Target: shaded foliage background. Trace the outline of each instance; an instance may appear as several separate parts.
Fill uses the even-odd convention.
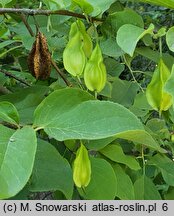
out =
[[[152,22],[154,26],[153,34],[157,34],[160,28],[166,27],[166,31],[173,26],[173,10],[159,6],[142,3],[124,1],[103,1],[96,1],[96,6],[92,14],[93,20],[83,19],[88,33],[96,45],[96,37],[101,47],[108,75],[108,80],[106,86],[98,95],[98,101],[96,105],[91,102],[94,98],[94,92],[87,92],[82,75],[81,82],[64,70],[63,59],[63,51],[67,45],[70,26],[76,19],[75,15],[84,13],[81,8],[69,0],[61,1],[57,4],[52,4],[47,1],[28,1],[12,0],[5,7],[36,9],[40,8],[53,10],[68,9],[74,12],[74,16],[46,15],[29,16],[24,14],[7,13],[0,16],[0,102],[3,110],[3,102],[7,101],[13,104],[15,108],[8,104],[6,109],[13,110],[12,115],[5,113],[7,123],[4,119],[4,111],[0,110],[3,114],[0,118],[2,126],[0,130],[1,136],[6,133],[5,142],[18,135],[19,129],[27,130],[31,133],[37,132],[37,148],[30,149],[29,143],[27,147],[33,157],[31,164],[30,171],[27,175],[25,184],[20,188],[19,193],[11,199],[173,199],[174,195],[173,134],[174,112],[172,107],[161,115],[148,104],[145,93],[158,63],[161,50],[159,39],[160,37],[162,45],[163,59],[171,72],[174,61],[174,54],[167,45],[165,35],[156,38],[148,37],[138,40],[133,57],[127,54],[122,50],[124,44],[120,48],[116,42],[118,30],[117,24],[121,26],[130,22],[130,17],[135,21],[138,16],[138,23],[132,24],[142,26],[146,30]],[[50,77],[46,80],[36,80],[29,71],[27,64],[27,58],[35,39],[37,28],[46,36],[53,63]],[[92,177],[91,184],[84,191],[74,186],[72,176],[73,161],[80,142],[78,136],[81,136],[90,155],[92,166]],[[74,98],[76,105],[69,102],[67,110],[75,116],[72,122],[77,123],[85,119],[92,104],[99,111],[91,112],[95,121],[95,114],[99,123],[95,128],[98,139],[94,140],[93,130],[89,127],[85,129],[89,133],[89,137],[81,129],[77,132],[81,135],[75,135],[69,132],[64,137],[63,125],[64,121],[71,125],[70,121],[62,107],[69,98]],[[115,126],[113,122],[107,124],[111,118],[108,108],[118,109],[118,125],[123,127],[123,135],[115,137],[109,134],[109,127]],[[60,114],[63,120],[60,125],[55,123],[55,127],[60,128],[60,134],[44,126],[51,124],[50,119],[58,118]],[[124,8],[129,8],[125,15],[129,17],[124,19],[117,23],[116,12],[123,12]],[[105,123],[100,120],[102,115],[106,118]],[[71,106],[81,107],[74,111]],[[128,118],[124,120],[123,110]],[[129,134],[129,130],[135,130],[135,133]],[[113,110],[113,119],[117,117]],[[18,129],[15,133],[11,129]],[[110,101],[116,103],[118,108]],[[5,141],[0,137],[1,143]],[[68,85],[72,90],[67,90]],[[35,135],[30,135],[35,140]],[[129,128],[125,129],[128,123]],[[102,132],[97,128],[101,127]],[[101,101],[106,101],[102,105]],[[137,132],[140,129],[142,133]],[[25,137],[26,133],[21,135]],[[16,117],[17,121],[13,121]]]

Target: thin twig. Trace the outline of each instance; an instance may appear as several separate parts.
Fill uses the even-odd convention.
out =
[[[34,16],[35,15],[47,15],[45,16],[54,15],[61,15],[75,17],[83,19],[86,19],[86,15],[81,14],[69,11],[70,10],[48,10],[34,9],[18,8],[0,8],[0,14],[11,13],[22,13],[28,15]],[[90,16],[87,18],[91,21],[98,21],[102,22],[103,20],[99,18],[94,17],[90,17]]]
[[[134,81],[140,88],[143,93],[144,91],[143,89],[136,79],[133,73],[133,71],[131,67],[127,61],[125,57],[125,55],[123,55],[123,57],[124,61],[130,72]]]
[[[22,21],[26,27],[32,37],[36,36],[35,35],[33,31],[27,21],[24,14],[22,12],[20,15]]]
[[[1,121],[0,124],[1,124],[6,127],[13,129],[15,129],[15,130],[20,128],[18,125],[10,123],[5,121]]]
[[[18,81],[24,84],[25,84],[25,85],[30,87],[31,85],[24,80],[18,77],[17,77],[9,72],[8,72],[4,70],[0,69],[0,72],[4,74],[9,77],[13,78]]]
[[[71,86],[71,83],[67,80],[65,76],[62,72],[58,67],[54,61],[55,60],[51,59],[51,63],[52,65],[61,77],[63,79],[67,86]]]

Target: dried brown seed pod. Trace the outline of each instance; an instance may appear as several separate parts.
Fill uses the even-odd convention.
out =
[[[51,70],[51,56],[49,51],[48,48],[46,37],[40,32],[38,32],[36,36],[36,39],[29,54],[27,61],[28,61],[28,65],[30,72],[31,70],[32,75],[36,77],[36,79],[44,80],[48,78],[50,76]]]

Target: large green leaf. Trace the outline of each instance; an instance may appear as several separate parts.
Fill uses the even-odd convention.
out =
[[[134,53],[136,46],[139,40],[145,36],[147,34],[152,34],[154,29],[154,25],[152,23],[147,30],[144,30],[144,29],[134,25],[130,24],[126,24],[122,26],[121,26],[118,31],[117,34],[117,42],[118,44],[124,52],[128,54],[132,57]]]
[[[165,155],[161,155],[157,154],[148,161],[148,164],[154,165],[158,168],[159,168],[165,181],[168,185],[174,186],[174,165],[173,161],[172,161],[167,157]]]
[[[103,154],[103,155],[109,158],[110,160],[127,165],[130,168],[136,170],[141,169],[141,168],[139,164],[134,157],[127,155],[125,155],[120,145],[118,144],[119,145],[111,144],[113,145],[109,145],[99,151]]]
[[[82,102],[90,99],[89,95],[83,91],[76,89],[65,89],[56,91],[47,97],[37,108],[35,112],[35,118],[34,125],[45,130],[49,135],[59,140],[74,139],[96,139],[109,137],[125,131],[138,129],[143,130],[143,127],[140,121],[134,115],[121,105],[110,102],[102,101],[91,101]]]
[[[35,155],[37,143],[35,131],[30,127],[25,127],[16,131],[14,131],[3,126],[0,126],[0,168],[0,199],[3,199],[11,197],[17,194],[25,185],[28,181],[31,174],[34,162]]]
[[[91,163],[92,173],[91,180],[89,184],[85,189],[85,193],[83,193],[83,191],[79,189],[80,193],[84,196],[85,199],[96,200],[112,200],[115,198],[117,186],[117,180],[114,171],[112,167],[106,160],[98,158],[91,158]]]
[[[99,101],[89,100],[91,97],[85,92],[81,90],[77,89],[64,89],[62,90],[58,90],[49,95],[37,108],[35,112],[35,116],[34,125],[38,129],[44,129],[49,136],[61,141],[71,139],[87,139],[92,140],[105,138],[115,136],[132,140],[159,150],[162,151],[158,145],[147,132],[144,131],[144,127],[136,116],[132,114],[129,110],[122,106],[118,104],[112,102],[104,101]]]
[[[174,52],[174,27],[171,27],[168,31],[166,35],[166,41],[168,46],[170,50]]]
[[[136,130],[132,131],[128,131],[121,133],[120,133],[113,137],[103,138],[105,139],[92,140],[88,140],[88,142],[86,144],[87,148],[91,149],[92,150],[99,150],[103,148],[113,141],[117,138],[120,138],[128,140],[133,142],[136,144],[141,144],[150,147],[154,149],[156,149],[160,152],[165,153],[167,152],[159,146],[156,141],[152,138],[150,134],[143,130]]]
[[[135,181],[134,185],[135,193],[135,199],[140,200],[161,200],[161,197],[157,189],[151,179],[146,176],[143,176],[141,177]]]
[[[82,10],[84,13],[88,14],[92,12],[93,12],[94,9],[92,5],[87,2],[89,1],[83,0],[71,0],[78,5]]]
[[[122,167],[117,164],[114,164],[113,166],[117,180],[117,189],[116,196],[120,198],[122,200],[131,200],[135,199],[134,188],[133,184],[130,178],[125,172]]]
[[[169,187],[169,191],[168,189],[167,193],[164,194],[164,195],[165,200],[174,200],[174,187]]]
[[[47,191],[58,190],[62,191],[65,195],[67,199],[71,199],[73,191],[73,184],[72,171],[70,166],[67,160],[63,158],[55,148],[50,144],[44,141],[39,140],[38,145],[35,162],[32,175],[30,188],[29,189],[34,192],[43,191]]]
[[[174,0],[136,0],[137,2],[142,2],[146,3],[153,4],[161,6],[170,8],[174,9]],[[131,0],[131,1],[135,1],[135,0]]]
[[[4,6],[6,5],[12,1],[13,0],[0,0],[0,5],[1,3],[2,7],[6,7]]]
[[[62,116],[71,110],[79,104],[84,101],[92,99],[93,97],[89,94],[79,89],[75,89],[67,88],[69,89],[65,89],[57,90],[50,94],[46,99],[41,102],[35,111],[35,119],[34,123],[35,125],[41,127],[46,128],[50,127],[48,125],[53,122],[57,122],[58,123],[60,121],[56,121]]]
[[[99,0],[94,0],[96,1],[92,0],[86,0],[87,2],[93,6],[94,10],[91,15],[92,16],[96,16],[100,14],[101,14],[108,9],[109,9],[110,5],[116,1],[114,0],[101,0],[103,1]]]
[[[118,11],[111,14],[110,13],[106,20],[101,26],[106,28],[102,30],[105,31],[109,31],[108,32],[108,36],[110,32],[108,29],[109,26],[110,28],[109,30],[112,30],[115,36],[120,27],[126,24],[131,24],[137,26],[141,28],[144,28],[144,23],[142,17],[136,12],[132,9],[128,8],[124,8],[124,10]]]
[[[0,120],[6,121],[13,124],[19,123],[19,115],[14,105],[6,101],[2,102],[0,102]]]
[[[100,41],[100,46],[103,54],[109,56],[116,58],[117,58],[122,55],[124,54],[124,53],[118,45],[115,39],[115,37],[110,37],[106,38],[102,38]]]
[[[127,107],[128,107],[133,104],[134,99],[137,93],[139,87],[138,86],[135,82],[128,81],[126,80],[122,80],[118,78],[116,78],[112,85],[112,89],[111,100],[118,103],[123,105]]]
[[[107,138],[95,140],[87,140],[89,141],[85,143],[85,146],[89,149],[98,151],[99,150],[103,148],[109,144],[116,139],[114,138],[116,137],[109,137]]]
[[[48,9],[53,10],[57,10],[61,9],[65,7],[63,0],[43,0],[43,2],[47,7]]]
[[[129,140],[134,142],[140,144],[150,147],[157,150],[162,153],[166,153],[166,151],[164,149],[160,148],[159,144],[152,138],[150,134],[145,131],[141,130],[136,130],[132,131],[128,131],[124,133],[119,133],[121,134],[116,135],[116,137]]]
[[[0,49],[2,49],[6,46],[11,45],[11,44],[17,42],[14,40],[6,40],[8,41],[4,41],[0,43]],[[0,2],[1,4],[1,0]]]
[[[171,73],[166,82],[164,86],[164,91],[168,92],[172,97],[173,103],[173,107],[174,105],[174,87],[173,89],[174,83],[174,65],[173,65]]]
[[[33,113],[36,107],[43,99],[46,93],[48,92],[49,88],[45,86],[41,86],[37,85],[39,86],[34,86],[27,88],[21,89],[15,92],[16,93],[11,93],[6,95],[0,96],[0,101],[7,101],[13,104],[17,109],[19,113],[20,117],[20,121],[23,123],[32,123]]]
[[[172,104],[172,96],[165,91],[164,87],[168,80],[170,76],[170,72],[166,65],[164,63],[162,59],[161,58],[157,67],[154,72],[153,76],[150,83],[148,84],[146,92],[146,96],[149,104],[150,104],[152,108],[156,110],[160,113],[169,109]]]
[[[158,63],[161,57],[160,56],[160,52],[150,49],[152,48],[146,47],[138,47],[137,49],[136,47],[135,53],[137,53],[157,63]],[[172,56],[168,53],[163,53],[163,60],[166,65],[169,69],[171,69],[174,63],[174,57]]]

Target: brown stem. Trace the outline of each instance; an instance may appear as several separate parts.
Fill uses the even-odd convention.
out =
[[[52,60],[54,59],[51,59],[51,63],[52,65],[61,77],[63,79],[67,86],[72,86],[70,82],[67,80],[65,76],[62,72],[58,67],[54,61]]]
[[[7,76],[8,76],[15,79],[16,80],[26,85],[27,86],[32,86],[24,80],[18,77],[17,77],[14,75],[4,70],[0,69],[0,72],[6,75]]]
[[[33,15],[31,16],[38,15],[63,15],[68,16],[75,17],[83,19],[86,19],[86,16],[82,14],[77,13],[66,10],[48,10],[34,9],[18,8],[0,8],[0,14],[11,13],[22,13],[28,15]],[[103,20],[99,18],[93,17],[89,17],[88,16],[89,20],[94,21],[100,21],[102,22]]]
[[[5,121],[1,121],[0,124],[4,125],[4,126],[12,129],[16,129],[15,130],[20,128],[20,127],[16,125]]]
[[[32,29],[28,23],[26,19],[24,14],[22,12],[20,15],[22,21],[26,27],[32,37],[36,36],[35,35]]]

